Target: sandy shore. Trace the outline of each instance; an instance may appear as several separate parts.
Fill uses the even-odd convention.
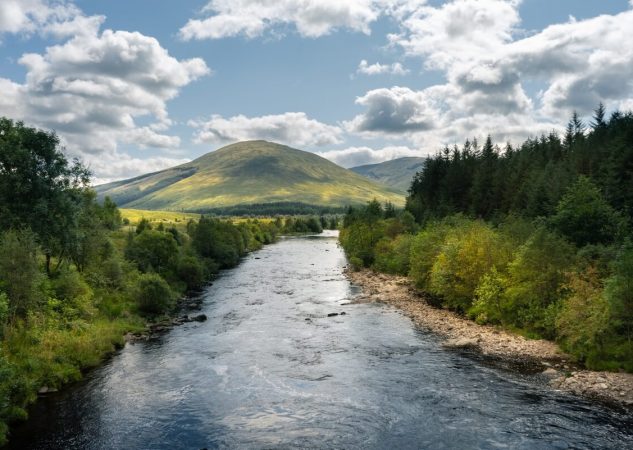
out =
[[[388,275],[365,270],[356,272],[347,269],[346,274],[351,282],[361,287],[363,293],[356,299],[356,303],[375,302],[383,302],[399,308],[418,325],[444,338],[444,347],[470,349],[486,357],[505,365],[535,372],[541,372],[553,389],[561,390],[633,409],[633,374],[589,371],[581,368],[574,364],[572,358],[561,351],[555,343],[544,340],[529,340],[491,326],[483,326],[463,318],[452,312],[428,305],[423,296],[412,287],[410,281],[405,277]]]

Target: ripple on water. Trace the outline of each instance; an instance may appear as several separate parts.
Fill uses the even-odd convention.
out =
[[[10,449],[131,449],[252,448],[524,448],[633,448],[633,419],[612,410],[543,388],[536,377],[487,366],[467,355],[442,349],[434,336],[415,328],[407,317],[389,306],[378,304],[340,305],[361,292],[341,275],[345,260],[333,237],[287,238],[246,258],[238,268],[226,271],[205,291],[202,312],[209,316],[206,323],[179,327],[155,341],[128,346],[80,384],[35,404],[30,421],[17,427]],[[344,311],[346,316],[327,317],[328,313]]]

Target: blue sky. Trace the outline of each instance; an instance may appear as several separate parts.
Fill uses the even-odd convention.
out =
[[[377,162],[396,157],[434,153],[438,148],[490,133],[497,142],[514,141],[562,127],[574,109],[587,118],[601,99],[609,109],[633,107],[633,11],[628,0],[592,1],[552,0],[347,0],[128,0],[124,2],[84,0],[2,0],[0,8],[0,114],[58,132],[70,154],[82,157],[95,173],[96,182],[123,178],[184,162],[237,140],[262,138],[313,151],[346,166]]]

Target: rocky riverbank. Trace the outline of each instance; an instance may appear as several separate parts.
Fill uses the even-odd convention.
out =
[[[346,269],[346,274],[351,282],[361,287],[363,293],[356,298],[355,303],[380,302],[392,305],[400,309],[418,325],[444,338],[443,346],[450,348],[470,349],[485,357],[499,362],[507,366],[517,367],[534,373],[540,372],[552,388],[592,398],[633,409],[633,374],[589,371],[581,368],[553,342],[542,340],[530,340],[492,326],[479,325],[452,312],[429,305],[422,294],[413,288],[409,279],[405,277],[376,273],[369,270],[354,271]]]

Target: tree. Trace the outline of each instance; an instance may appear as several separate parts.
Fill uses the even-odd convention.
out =
[[[169,286],[158,274],[144,274],[139,277],[136,293],[136,299],[140,311],[147,315],[156,315],[164,313],[174,306],[174,295]]]
[[[175,260],[178,254],[178,249],[177,244],[171,233],[166,233],[154,230],[147,230],[134,237],[126,249],[126,257],[130,260],[136,262],[141,271],[146,272],[153,270],[159,273],[163,273],[174,266]]]
[[[67,256],[69,248],[74,242],[79,211],[81,207],[83,192],[88,188],[90,173],[77,159],[70,164],[59,146],[59,138],[54,134],[27,127],[21,122],[14,122],[5,118],[0,118],[0,229],[16,228],[30,228],[36,235],[46,257],[46,271],[50,273],[52,256],[56,256],[61,260]]]
[[[602,102],[600,102],[598,108],[594,112],[593,121],[591,125],[594,130],[602,129],[606,127],[605,116],[606,111],[604,106]]]
[[[9,313],[11,317],[26,317],[28,312],[32,310],[42,299],[41,285],[43,280],[37,261],[37,245],[33,233],[28,231],[11,231],[4,232],[0,240],[0,289],[7,294],[9,302]]]
[[[612,243],[617,237],[624,220],[608,203],[603,196],[600,190],[588,177],[580,176],[574,184],[570,186],[556,208],[556,212],[551,219],[552,226],[580,247],[589,244],[605,244]]]

